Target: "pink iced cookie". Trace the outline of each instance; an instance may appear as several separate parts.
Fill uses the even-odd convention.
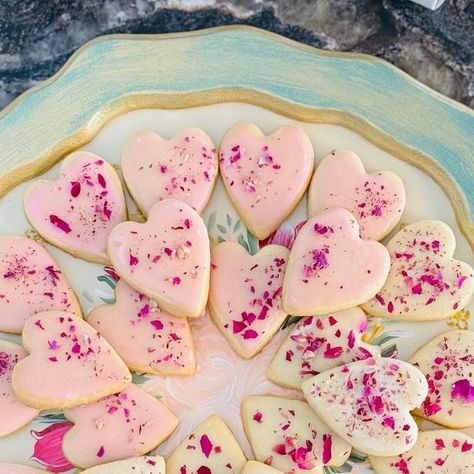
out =
[[[420,405],[426,396],[428,387],[423,374],[413,366],[403,361],[386,358],[369,358],[329,370],[303,382],[302,389],[307,400],[319,416],[339,435],[360,452],[376,456],[391,456],[400,454],[411,449],[417,440],[418,428],[409,412]]]
[[[77,299],[68,282],[54,260],[44,247],[32,240],[19,236],[8,235],[0,237],[0,331],[12,333],[21,333],[26,319],[34,313],[49,310],[65,310],[80,316],[81,312]]]
[[[174,430],[178,423],[177,418],[156,398],[148,394],[133,383],[126,390],[104,398],[95,403],[65,411],[65,416],[75,424],[66,434],[63,441],[63,449],[68,460],[77,467],[87,468],[100,464],[136,456],[141,456],[152,450],[167,438]]]
[[[40,409],[63,409],[94,402],[102,397],[125,389],[131,382],[131,376],[126,366],[105,339],[93,328],[83,320],[69,313],[60,311],[49,311],[36,314],[27,320],[23,332],[23,345],[30,354],[16,365],[13,371],[12,382],[14,390],[19,399],[30,406]]]
[[[322,372],[353,361],[380,355],[380,348],[363,342],[362,337],[367,327],[367,319],[363,311],[357,307],[322,316],[309,316],[300,320],[277,351],[268,369],[267,375],[270,380],[279,385],[300,390],[303,381]]]
[[[252,124],[242,123],[232,127],[223,138],[220,150],[220,168],[224,183],[231,199],[249,230],[260,240],[269,236],[285,219],[295,207],[303,195],[309,182],[314,164],[314,152],[308,136],[302,129],[292,126],[282,126],[269,136],[263,135],[259,128]]]
[[[391,268],[386,282],[373,298],[363,305],[363,309],[372,315],[382,318],[414,321],[444,319],[450,317],[468,304],[474,290],[474,271],[469,264],[452,258],[455,250],[455,237],[452,231],[445,223],[435,220],[423,220],[405,227],[396,234],[387,245],[391,258]]]
[[[420,408],[416,410],[416,414],[428,419],[433,422],[452,428],[465,428],[474,425],[474,332],[466,330],[455,330],[438,335],[424,346],[417,350],[409,361],[423,373],[424,373],[428,382],[428,395]]]
[[[210,252],[207,230],[201,217],[186,203],[173,199],[168,199],[155,204],[149,214],[147,222],[143,224],[128,222],[119,225],[110,234],[108,245],[109,256],[118,274],[132,287],[151,298],[156,300],[162,309],[173,315],[183,317],[199,317],[203,312],[207,301],[209,282]]]
[[[115,226],[126,219],[127,212],[121,183],[113,167],[95,154],[79,151],[71,154],[64,159],[61,165],[59,178],[54,181],[40,180],[34,183],[25,194],[24,205],[26,217],[30,223],[41,236],[54,245],[76,256],[98,263],[108,263],[109,259],[106,252],[108,235]]]
[[[5,463],[0,463],[0,474],[44,474],[46,471],[33,468],[25,465]]]
[[[339,207],[324,211],[310,219],[301,230],[296,238],[291,251],[283,286],[283,308],[289,314],[301,316],[312,314],[323,314],[356,306],[368,300],[378,292],[386,280],[390,264],[389,254],[383,245],[374,241],[366,241],[360,238],[357,220],[347,211]]]
[[[212,320],[228,340],[232,348],[240,355],[245,358],[251,358],[265,346],[287,317],[281,307],[281,295],[283,279],[289,253],[285,247],[274,245],[266,246],[255,255],[249,255],[241,245],[231,242],[223,242],[215,247],[212,252],[211,277],[209,301],[209,307]]]
[[[19,345],[4,340],[0,340],[0,437],[10,434],[28,423],[38,414],[38,410],[29,407],[25,405],[18,399],[13,391],[11,380],[12,371],[17,362],[22,359],[27,355],[26,351]]]
[[[165,474],[165,460],[160,456],[146,456],[142,457],[137,457],[129,459],[116,461],[96,466],[82,471],[82,474]]]
[[[449,430],[432,430],[419,433],[418,440],[414,447],[407,452],[398,456],[388,457],[381,457],[371,456],[370,461],[376,474],[470,474],[474,473],[474,440],[465,433]]]
[[[363,163],[357,155],[350,151],[333,151],[324,158],[317,168],[313,176],[309,190],[308,201],[308,216],[312,217],[327,208],[338,207],[344,208],[351,212],[358,221],[361,238],[369,240],[380,240],[390,232],[398,222],[405,207],[406,197],[404,184],[396,174],[387,171],[383,171],[370,174],[365,171]]]
[[[130,138],[122,154],[122,170],[125,182],[132,196],[146,215],[156,203],[164,199],[173,198],[184,201],[198,212],[202,211],[210,198],[218,172],[218,163],[216,150],[212,141],[203,130],[196,128],[187,128],[177,133],[173,138],[166,140],[149,130],[139,132]]]
[[[188,375],[195,371],[195,360],[193,342],[190,327],[186,319],[172,316],[161,310],[155,302],[127,285],[124,281],[120,280],[117,284],[115,291],[116,303],[111,305],[103,305],[96,308],[89,314],[87,321],[102,334],[117,352],[130,369],[137,372],[143,372],[160,375]]]
[[[252,448],[256,460],[260,461],[288,474],[323,474],[323,466],[342,466],[349,456],[351,451],[351,446],[337,435],[319,418],[308,404],[303,401],[265,395],[247,397],[242,403],[241,409],[244,428]]]

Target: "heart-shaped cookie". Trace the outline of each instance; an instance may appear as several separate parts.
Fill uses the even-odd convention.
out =
[[[7,235],[0,237],[0,331],[20,334],[26,320],[34,313],[49,310],[65,310],[80,316],[81,312],[79,304],[75,295],[64,275],[54,260],[44,247],[34,241],[21,236]]]
[[[106,251],[108,235],[115,226],[126,219],[127,212],[121,183],[113,167],[101,158],[89,152],[79,151],[71,154],[64,159],[61,165],[59,178],[54,181],[38,180],[25,193],[24,206],[26,217],[35,230],[50,243],[76,256],[98,263],[109,263]]]
[[[229,342],[232,348],[241,356],[245,358],[251,358],[266,345],[285,320],[287,315],[281,308],[281,296],[283,279],[289,253],[286,248],[278,245],[270,245],[263,248],[255,255],[249,255],[241,245],[231,242],[224,242],[213,248],[211,259],[211,273],[209,303],[210,313],[213,321]]]
[[[282,471],[277,470],[272,467],[260,462],[254,461],[248,461],[241,472],[241,474],[283,474]]]
[[[380,355],[380,348],[363,342],[362,337],[367,327],[367,319],[363,311],[357,307],[322,316],[311,316],[303,318],[299,321],[276,352],[267,372],[268,378],[275,383],[282,386],[299,390],[303,381],[322,372],[353,361]]]
[[[35,315],[26,321],[22,338],[24,347],[30,354],[15,366],[12,376],[12,382],[15,393],[19,399],[29,406],[41,409],[63,409],[93,402],[105,396],[125,389],[131,382],[131,376],[126,366],[105,339],[93,328],[83,320],[69,313],[60,311],[47,311]]]
[[[247,461],[243,452],[232,432],[220,417],[212,415],[195,428],[179,445],[167,460],[167,474],[211,474],[215,473],[230,474],[240,474],[243,467]]]
[[[92,310],[86,321],[101,333],[117,352],[130,369],[136,372],[142,372],[159,375],[189,375],[195,371],[195,360],[192,336],[188,321],[183,318],[174,317],[161,310],[156,303],[127,285],[124,281],[120,280],[117,284],[115,291],[116,303],[103,305]]]
[[[466,330],[455,330],[438,335],[424,346],[417,350],[414,355],[410,358],[410,362],[424,374],[428,382],[428,395],[423,404],[415,413],[435,423],[452,428],[464,428],[474,425],[474,332]]]
[[[362,305],[364,310],[370,314],[382,318],[413,321],[445,319],[451,316],[468,304],[474,290],[474,271],[469,264],[452,258],[455,250],[455,238],[451,229],[444,222],[433,220],[423,220],[405,227],[394,236],[387,245],[391,258],[391,268],[386,282],[374,298]]]
[[[17,363],[27,355],[26,351],[19,345],[4,340],[0,340],[0,437],[5,436],[15,431],[28,423],[38,414],[38,410],[29,407],[23,404],[16,396],[13,390],[11,380],[12,371]]]
[[[314,164],[314,152],[308,136],[302,129],[294,126],[282,126],[269,136],[263,135],[259,128],[252,124],[242,123],[232,127],[223,138],[220,150],[220,168],[222,177],[228,193],[248,229],[260,240],[267,238],[282,223],[295,207],[303,195],[309,182]]]
[[[108,250],[110,258],[118,274],[131,286],[140,292],[157,301],[161,308],[175,316],[186,317],[198,317],[203,313],[207,300],[209,284],[210,252],[207,230],[201,216],[187,204],[175,199],[167,199],[155,204],[150,212],[146,223],[126,222],[117,226],[109,235]]]
[[[149,130],[139,132],[130,138],[123,151],[121,163],[123,176],[132,197],[143,212],[147,214],[156,203],[164,199],[172,198],[182,200],[199,212],[203,210],[211,195],[218,172],[218,163],[216,149],[212,141],[203,130],[196,128],[187,128],[177,133],[173,138],[166,140]]]
[[[283,286],[283,309],[289,314],[300,316],[311,314],[323,314],[356,306],[368,300],[378,292],[386,280],[390,265],[390,257],[384,246],[376,241],[366,241],[360,238],[357,221],[346,209],[335,208],[324,211],[310,219],[303,227],[296,238],[291,251]]]
[[[425,377],[418,369],[403,361],[386,358],[369,358],[329,370],[303,382],[302,387],[303,393],[314,410],[335,432],[360,452],[377,456],[391,456],[400,454],[412,448],[417,438],[418,428],[409,411],[421,405],[426,396],[428,388]]]
[[[377,474],[419,474],[423,473],[444,474],[474,474],[474,439],[464,433],[450,430],[432,430],[420,432],[415,446],[407,452],[398,456],[386,457],[369,456],[372,466]]]
[[[146,456],[142,457],[137,457],[125,460],[116,461],[96,466],[82,471],[82,474],[165,474],[165,460],[160,456]]]
[[[308,201],[308,215],[311,217],[328,208],[337,207],[344,208],[351,212],[358,221],[360,234],[363,239],[370,240],[380,240],[391,231],[400,219],[406,203],[406,196],[404,184],[396,174],[386,171],[382,171],[370,174],[365,171],[363,163],[357,155],[350,151],[333,151],[324,158],[318,166],[314,174],[309,188]]]
[[[28,466],[24,465],[16,464],[4,463],[0,463],[0,473],[3,474],[44,474],[45,471]]]
[[[134,456],[142,456],[158,446],[162,442],[173,432],[178,423],[177,419],[160,401],[132,383],[126,390],[101,399],[95,403],[65,411],[65,416],[75,424],[66,434],[63,441],[63,450],[68,460],[77,467],[87,468],[100,464],[128,458]]]
[[[247,397],[242,403],[241,409],[244,428],[252,448],[256,460],[260,461],[286,473],[299,474],[321,474],[323,465],[342,466],[351,453],[351,446],[338,436],[318,417],[305,401],[287,399],[273,396],[264,395]]]

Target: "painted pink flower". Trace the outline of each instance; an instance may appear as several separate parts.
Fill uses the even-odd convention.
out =
[[[62,422],[54,423],[41,431],[36,431],[32,430],[31,434],[36,440],[33,453],[31,459],[46,467],[47,471],[56,473],[68,471],[75,468],[67,459],[64,454],[62,448],[62,442],[65,435],[69,429],[73,426],[73,422],[66,421]]]
[[[302,221],[295,226],[291,223],[287,222],[282,223],[275,232],[265,239],[259,241],[259,247],[260,249],[270,244],[283,246],[289,249],[291,249],[297,234],[298,234],[301,229],[306,222],[307,221]]]

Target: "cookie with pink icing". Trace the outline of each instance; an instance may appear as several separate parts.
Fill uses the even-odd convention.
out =
[[[189,435],[185,437],[176,449],[167,460],[167,474],[240,474],[247,460],[232,432],[220,417],[216,415],[211,415],[194,429]]]
[[[335,150],[325,157],[318,166],[314,174],[309,188],[308,201],[308,215],[311,217],[328,208],[337,207],[344,208],[351,212],[358,221],[360,234],[363,239],[370,240],[380,240],[384,237],[393,229],[400,219],[406,204],[406,194],[403,182],[396,174],[388,171],[381,171],[370,174],[366,172],[363,163],[357,155],[350,151],[339,151]]]
[[[263,463],[258,462],[253,460],[247,462],[240,474],[283,474],[283,472],[276,469]]]
[[[131,195],[142,211],[147,214],[156,203],[164,199],[172,198],[182,200],[199,212],[203,210],[211,196],[218,172],[218,162],[216,148],[209,136],[203,130],[196,128],[187,128],[179,132],[173,137],[168,140],[149,130],[140,131],[131,137],[123,150],[121,162],[123,176]]]
[[[450,430],[433,430],[420,432],[415,446],[407,452],[398,456],[382,457],[370,456],[370,461],[376,474],[419,474],[423,473],[448,474],[472,474],[474,470],[474,439],[464,433]]]
[[[390,265],[390,257],[384,246],[377,242],[360,239],[357,221],[346,209],[334,208],[322,212],[307,221],[296,237],[291,251],[283,286],[283,309],[289,314],[300,316],[311,314],[322,314],[354,307],[368,300],[378,292],[386,280]]]
[[[401,229],[390,241],[387,246],[391,259],[391,268],[386,282],[371,300],[363,304],[363,309],[371,315],[389,319],[416,321],[438,320],[450,317],[468,304],[474,291],[474,269],[468,264],[453,258],[456,243],[454,233],[445,223],[435,220],[422,220]]]
[[[306,402],[266,395],[249,396],[242,402],[241,409],[244,428],[252,448],[255,459],[286,473],[299,474],[323,474],[323,466],[342,466],[351,453],[351,446],[331,430],[314,412]]]
[[[363,342],[362,337],[367,327],[367,319],[361,308],[356,307],[327,315],[319,316],[311,316],[303,318],[297,323],[275,354],[269,366],[267,374],[268,378],[275,383],[282,386],[299,390],[303,381],[322,372],[353,361],[380,355],[380,348]]]
[[[29,466],[17,464],[5,463],[0,463],[0,474],[43,474],[46,472]]]
[[[82,471],[82,474],[165,474],[165,460],[160,456],[146,456],[142,457],[137,457],[129,459],[111,462],[93,467]]]
[[[132,384],[124,391],[111,395],[91,404],[67,410],[63,414],[75,424],[66,434],[63,441],[63,450],[68,460],[77,467],[86,468],[109,462],[143,455],[155,448],[173,432],[178,423],[177,418],[156,398],[150,395],[136,385]]]
[[[159,375],[188,375],[194,373],[196,363],[194,353],[193,341],[189,324],[185,318],[177,318],[161,310],[155,302],[127,285],[124,281],[120,280],[117,284],[115,291],[116,303],[99,306],[92,310],[86,320],[110,343],[130,369],[136,372],[142,372]]]
[[[210,251],[207,230],[203,221],[197,212],[184,202],[174,199],[167,199],[155,204],[151,210],[146,223],[126,222],[119,225],[110,233],[108,244],[108,253],[117,272],[127,283],[138,291],[155,300],[163,310],[180,317],[198,317],[203,313],[208,295],[210,263]]]
[[[38,414],[38,410],[24,405],[16,396],[12,388],[11,377],[15,365],[27,355],[26,351],[19,345],[4,340],[0,340],[0,437],[7,435],[26,425]]]
[[[234,125],[224,136],[220,149],[220,171],[228,193],[248,229],[260,240],[264,239],[277,229],[298,203],[305,191],[310,179],[314,164],[314,153],[310,139],[302,129],[294,126],[283,126],[268,136],[264,135],[257,126],[247,123]]]
[[[40,409],[63,409],[94,402],[105,396],[124,389],[131,384],[131,376],[129,370],[109,344],[94,328],[81,319],[69,313],[60,311],[49,311],[36,314],[26,321],[22,338],[24,346],[29,355],[17,363],[13,370],[12,379],[13,388],[18,398],[27,405]]]
[[[358,451],[375,456],[391,456],[403,453],[411,449],[417,441],[418,428],[409,411],[420,406],[426,396],[428,388],[423,374],[416,368],[406,362],[388,358],[369,358],[329,370],[303,382],[302,389],[306,398],[314,410],[336,433],[347,441]]]
[[[251,358],[266,345],[285,320],[287,315],[281,308],[281,296],[284,273],[288,259],[289,251],[284,247],[277,245],[270,245],[263,248],[255,255],[249,255],[241,245],[231,242],[224,242],[213,248],[211,260],[211,276],[209,302],[210,313],[213,321],[229,342],[232,348],[241,356],[245,358]]]
[[[410,359],[411,363],[425,375],[428,382],[428,394],[422,405],[415,413],[435,423],[452,428],[465,428],[474,425],[474,332],[466,330],[454,330],[438,335],[424,346],[417,350]]]
[[[65,310],[80,316],[81,310],[77,299],[66,278],[52,257],[43,246],[32,240],[21,236],[11,235],[0,236],[0,331],[21,334],[25,321],[34,313],[49,310]]]
[[[107,239],[110,232],[115,226],[126,219],[127,213],[123,191],[119,177],[111,165],[95,154],[83,151],[79,151],[71,154],[64,159],[61,165],[59,178],[53,181],[43,180],[35,181],[25,194],[24,205],[26,217],[35,230],[50,243],[76,256],[98,263],[108,263],[107,248]]]

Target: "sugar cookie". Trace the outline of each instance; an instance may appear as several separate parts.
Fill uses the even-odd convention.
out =
[[[146,456],[142,457],[138,457],[124,460],[116,461],[100,465],[85,470],[80,474],[165,474],[165,460],[160,456]]]
[[[46,472],[29,466],[17,464],[5,463],[0,463],[0,474],[43,474]]]
[[[262,463],[255,461],[248,461],[241,472],[241,474],[283,474],[282,471],[277,470],[272,467]]]

